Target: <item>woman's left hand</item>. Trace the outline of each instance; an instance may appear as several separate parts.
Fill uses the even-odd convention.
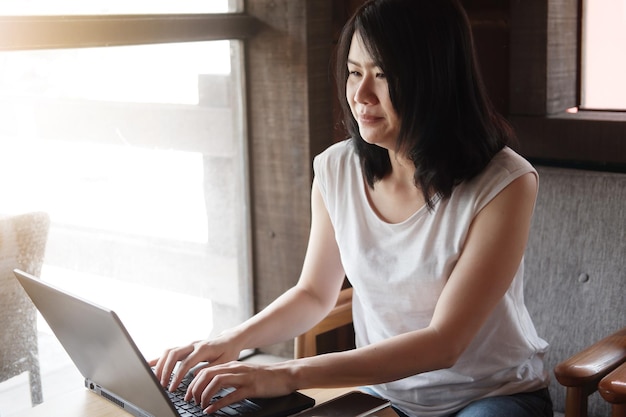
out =
[[[281,364],[264,365],[245,363],[234,361],[225,364],[207,367],[199,370],[188,388],[185,401],[194,401],[202,407],[208,415],[228,405],[253,397],[273,397],[286,395],[296,390],[289,367]],[[223,388],[234,388],[235,390],[212,404],[210,400]]]

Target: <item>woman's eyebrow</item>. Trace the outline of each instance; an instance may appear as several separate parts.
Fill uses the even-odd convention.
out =
[[[348,58],[347,61],[347,63],[353,65],[361,67],[372,68],[377,67],[377,65],[373,62],[369,62],[363,63],[355,61],[352,59]]]

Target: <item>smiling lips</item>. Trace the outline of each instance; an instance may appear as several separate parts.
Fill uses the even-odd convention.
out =
[[[359,114],[358,118],[359,122],[366,124],[370,124],[382,120],[382,117],[366,114]]]

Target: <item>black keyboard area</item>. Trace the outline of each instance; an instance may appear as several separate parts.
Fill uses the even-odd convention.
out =
[[[175,392],[166,391],[175,407],[178,411],[181,417],[203,417],[207,416],[226,417],[244,416],[250,412],[257,411],[260,407],[249,400],[244,400],[223,408],[212,414],[206,414],[201,407],[193,402],[188,402],[184,400],[185,394],[191,381],[191,378],[185,378]],[[211,402],[216,401],[232,392],[232,389],[221,389],[213,398]]]

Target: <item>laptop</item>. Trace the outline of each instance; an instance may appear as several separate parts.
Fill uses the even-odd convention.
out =
[[[176,398],[160,385],[152,370],[115,312],[73,295],[40,280],[36,277],[19,270],[14,270],[15,276],[40,312],[84,378],[86,388],[112,402],[136,417],[177,417],[206,416],[199,407]],[[298,392],[280,397],[256,399],[247,399],[230,407],[222,409],[210,416],[275,417],[285,417],[309,408],[316,404],[314,399]]]

